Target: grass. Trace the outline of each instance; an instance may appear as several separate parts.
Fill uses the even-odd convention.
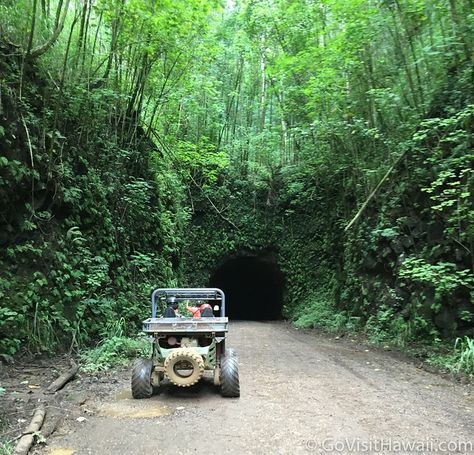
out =
[[[454,348],[444,353],[435,353],[429,356],[428,357],[427,362],[432,365],[444,369],[453,373],[463,373],[468,375],[471,379],[474,378],[474,339],[467,336],[461,338],[457,338],[454,344]]]
[[[0,439],[0,455],[10,455],[12,454],[14,450],[14,446],[12,441],[1,441]]]
[[[3,410],[0,410],[0,455],[9,455],[13,453],[14,447],[13,443],[10,439],[5,437],[8,433],[9,427],[9,423],[5,415]],[[5,389],[0,386],[0,396],[5,393]]]
[[[466,336],[462,338],[457,338],[455,345],[455,350],[457,351],[458,357],[455,364],[455,368],[459,371],[463,371],[469,374],[474,375],[474,339],[473,339]]]
[[[308,328],[321,328],[333,332],[342,331],[350,331],[354,330],[359,318],[349,318],[346,313],[335,308],[331,297],[328,293],[321,291],[313,294],[304,305],[299,306],[296,310],[293,322],[296,327],[301,329]]]
[[[130,359],[147,355],[150,351],[150,344],[148,340],[144,339],[140,339],[123,336],[116,336],[102,340],[95,348],[84,351],[79,355],[83,363],[82,368],[83,371],[93,372],[102,370],[106,370],[114,366],[128,365]]]
[[[80,357],[82,362],[81,366],[83,371],[94,372],[108,369],[112,367],[126,365],[134,358],[149,355],[150,351],[150,343],[148,339],[143,337],[131,337],[126,335],[126,321],[122,318],[108,325],[102,336],[102,340],[94,348],[85,350],[80,353]]]

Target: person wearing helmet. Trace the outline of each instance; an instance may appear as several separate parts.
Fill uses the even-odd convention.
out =
[[[167,305],[168,305],[164,313],[163,317],[166,318],[172,318],[179,317],[179,310],[178,303],[176,297],[172,296],[167,297]]]
[[[206,303],[200,303],[198,307],[190,306],[186,305],[186,309],[190,312],[192,313],[192,317],[196,318],[205,317],[212,317],[214,316],[213,312],[212,307],[210,304]]]

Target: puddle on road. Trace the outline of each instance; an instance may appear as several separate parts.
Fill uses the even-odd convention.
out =
[[[136,400],[132,398],[131,390],[127,389],[124,389],[113,396],[112,402],[103,404],[99,410],[99,415],[110,417],[135,419],[142,418],[160,417],[169,415],[175,410],[169,407],[164,406],[153,398],[144,400]]]
[[[130,389],[123,389],[114,396],[114,399],[117,400],[132,399],[132,393]]]
[[[128,418],[132,419],[158,417],[170,415],[172,413],[172,409],[166,407],[160,406],[147,406],[141,409],[127,405],[107,405],[103,406],[101,410],[100,415],[104,416],[122,418]]]
[[[51,449],[48,453],[48,455],[73,455],[75,452],[75,450],[71,448],[51,448]]]

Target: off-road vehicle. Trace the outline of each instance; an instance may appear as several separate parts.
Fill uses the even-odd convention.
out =
[[[165,378],[177,387],[188,387],[194,385],[208,372],[213,372],[214,385],[219,385],[221,393],[224,397],[240,397],[238,361],[234,351],[226,347],[226,339],[228,328],[228,319],[225,315],[225,296],[222,290],[215,288],[168,288],[154,290],[151,297],[152,309],[151,317],[143,321],[143,331],[151,336],[152,352],[150,359],[141,358],[136,361],[133,369],[131,384],[133,398],[148,398],[158,391]],[[201,317],[181,317],[169,308],[172,301],[177,309],[179,302],[186,302],[210,303],[212,310],[208,309]],[[170,315],[171,310],[171,317],[156,316],[159,314]],[[219,316],[213,316],[218,310]]]

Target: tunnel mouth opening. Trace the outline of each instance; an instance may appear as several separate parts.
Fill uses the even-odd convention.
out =
[[[238,256],[227,260],[215,269],[210,278],[210,286],[222,289],[226,296],[226,314],[230,319],[245,320],[275,320],[282,319],[282,315],[284,284],[284,276],[275,261],[262,258],[258,256]]]

